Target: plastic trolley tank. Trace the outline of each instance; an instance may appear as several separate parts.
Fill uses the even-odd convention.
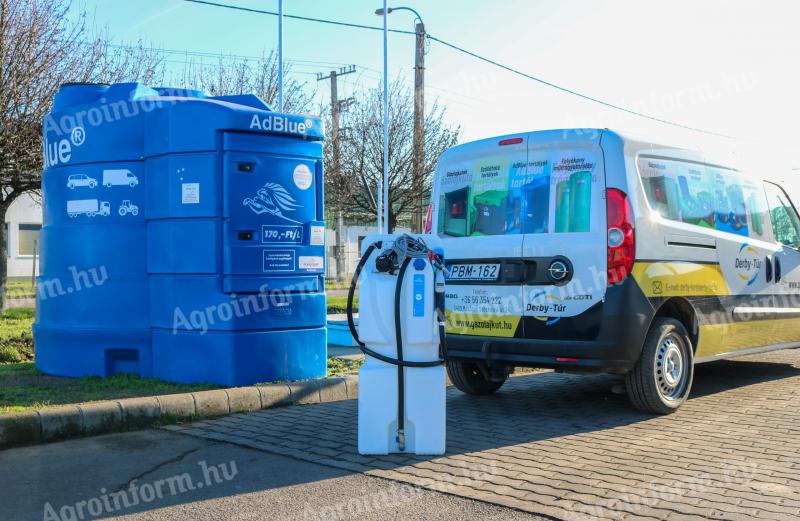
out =
[[[248,385],[259,381],[288,380],[324,376],[326,368],[322,162],[323,125],[318,118],[273,113],[265,103],[253,95],[209,97],[197,91],[151,88],[136,84],[97,85],[73,84],[64,86],[56,96],[52,114],[45,121],[44,221],[36,323],[34,329],[37,368],[47,373],[68,376],[101,375],[125,372],[183,382],[212,382],[228,385]],[[97,180],[93,183],[74,183],[77,175]]]

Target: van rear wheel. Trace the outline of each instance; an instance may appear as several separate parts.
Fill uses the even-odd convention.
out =
[[[626,375],[626,387],[629,400],[638,410],[660,414],[667,414],[675,411],[685,402],[690,393],[693,380],[693,372],[694,366],[692,345],[685,327],[676,319],[657,317],[653,322],[646,337],[640,358],[632,371]]]
[[[450,379],[457,388],[463,392],[472,395],[488,395],[497,391],[506,381],[510,372],[510,367],[501,374],[489,380],[485,375],[489,373],[488,371],[482,371],[478,364],[474,362],[452,360],[447,362],[447,372]]]

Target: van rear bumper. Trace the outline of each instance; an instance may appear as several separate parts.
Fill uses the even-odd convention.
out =
[[[513,339],[448,334],[446,338],[449,359],[483,362],[490,366],[496,364],[550,368],[556,369],[592,372],[627,373],[632,369],[636,362],[635,358],[631,360],[616,342],[565,340]]]
[[[511,338],[450,334],[446,336],[448,358],[520,366],[541,367],[584,372],[605,372],[623,374],[628,372],[634,367],[640,356],[645,336],[655,313],[654,305],[645,296],[632,277],[628,277],[623,283],[607,288],[605,300],[596,304],[597,312],[594,316],[600,326],[594,338],[565,338],[566,334],[554,335],[549,338]],[[589,320],[590,313],[574,318],[578,320]],[[562,326],[568,326],[568,321],[561,321]]]

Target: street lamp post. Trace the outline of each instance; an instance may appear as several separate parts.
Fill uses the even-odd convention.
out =
[[[414,14],[418,23],[415,24],[416,41],[415,52],[414,105],[413,151],[412,170],[414,190],[415,194],[421,194],[424,168],[424,70],[425,28],[424,23],[419,13],[411,7],[400,6],[391,8],[378,9],[374,13],[379,16],[384,16],[384,23],[387,17],[383,13],[390,14],[395,11],[405,10]],[[417,231],[423,231],[423,210],[424,202],[421,197],[414,209],[413,224]]]
[[[284,71],[283,66],[283,45],[284,41],[283,34],[283,0],[279,0],[278,34],[278,112],[282,113],[284,108],[283,95],[283,75]]]
[[[384,16],[383,19],[383,173],[379,198],[379,209],[378,213],[379,229],[379,233],[389,233],[389,209],[390,204],[389,199],[389,161],[388,146],[389,132],[388,128],[389,124],[388,81],[388,17]],[[384,0],[384,12],[388,12],[388,0]]]

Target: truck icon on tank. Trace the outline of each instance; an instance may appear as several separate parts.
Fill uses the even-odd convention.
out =
[[[67,200],[67,212],[70,217],[76,217],[80,215],[85,215],[89,217],[94,217],[98,214],[102,216],[106,216],[110,215],[110,203],[106,201],[99,202],[97,199],[85,199],[81,200]]]
[[[126,186],[135,187],[139,183],[138,179],[130,170],[124,169],[111,169],[103,171],[103,184],[106,188],[113,186]]]

